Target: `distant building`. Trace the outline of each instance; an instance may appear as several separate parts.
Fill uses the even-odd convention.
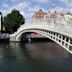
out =
[[[72,14],[71,13],[67,13],[64,15],[66,22],[67,20],[67,24],[72,27]]]
[[[72,15],[68,14],[65,14],[64,16],[66,20],[72,20]]]
[[[47,20],[49,22],[54,22],[55,24],[62,20],[63,20],[64,16],[64,13],[63,12],[59,13],[56,11],[54,7],[50,10],[51,11],[45,12],[41,9],[38,10],[40,11],[35,12],[33,16],[32,15],[32,20],[35,21],[40,21]]]
[[[39,11],[34,13],[33,17],[32,15],[32,20],[44,20],[46,18],[47,14],[46,12],[45,12],[41,9],[39,9]]]
[[[67,21],[65,20],[70,19],[72,20],[72,14],[69,13],[67,14],[63,12],[57,12],[57,9],[56,11],[55,5],[53,5],[51,10],[47,12],[45,12],[41,9],[40,8],[37,12],[36,11],[32,17],[32,20],[35,21],[44,21],[44,20],[50,23],[50,22],[56,24],[66,24]]]

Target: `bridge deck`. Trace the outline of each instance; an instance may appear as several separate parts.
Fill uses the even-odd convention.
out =
[[[34,22],[30,22],[26,24],[21,26],[21,28],[17,31],[18,33],[23,30],[26,29],[31,29],[29,28],[36,29],[43,29],[55,32],[62,34],[71,38],[72,38],[72,27],[67,24],[68,25],[60,24],[56,24],[50,23],[50,24],[46,22],[36,22],[32,23]]]

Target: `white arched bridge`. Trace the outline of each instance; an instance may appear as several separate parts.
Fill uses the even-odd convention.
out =
[[[35,32],[44,36],[50,39],[58,44],[64,48],[69,52],[72,54],[72,28],[71,24],[68,24],[64,22],[65,23],[50,23],[46,21],[31,21],[25,24],[20,26],[20,28],[16,31],[18,32],[14,32],[16,33],[10,35],[10,41],[20,41],[21,39],[22,34],[26,33],[27,32]]]

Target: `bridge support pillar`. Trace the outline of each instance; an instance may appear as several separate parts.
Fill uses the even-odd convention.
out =
[[[15,37],[14,37],[10,37],[10,41],[14,41],[15,43],[16,39]]]

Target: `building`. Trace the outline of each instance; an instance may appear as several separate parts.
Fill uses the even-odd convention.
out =
[[[59,13],[56,11],[54,7],[50,10],[51,11],[45,12],[41,9],[40,8],[37,12],[36,11],[32,17],[32,20],[35,21],[42,21],[46,20],[48,22],[54,22],[55,24],[61,21],[61,19],[62,21],[64,17],[64,13],[63,12]]]
[[[64,17],[68,20],[72,20],[72,15],[68,14],[65,14]]]
[[[46,12],[45,12],[41,9],[39,9],[39,11],[34,13],[33,17],[32,15],[32,20],[44,20],[46,18],[47,14]]]
[[[65,20],[66,20],[68,25],[71,27],[72,27],[72,14],[68,13],[67,12],[64,16]]]

